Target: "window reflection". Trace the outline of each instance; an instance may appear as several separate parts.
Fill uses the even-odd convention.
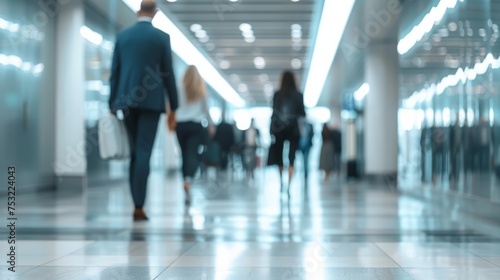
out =
[[[402,118],[416,117],[407,113],[400,116],[400,126],[404,132],[402,136],[413,148],[400,151],[403,158],[412,158],[416,165],[407,161],[400,161],[400,169],[403,186],[428,186],[446,191],[451,190],[499,202],[500,158],[499,138],[500,134],[500,120],[495,112],[500,109],[498,86],[500,75],[500,58],[497,40],[500,36],[498,15],[492,12],[500,7],[500,2],[491,0],[463,1],[432,1],[427,10],[428,12],[442,4],[441,10],[432,16],[439,16],[439,20],[425,22],[428,15],[422,19],[415,16],[414,28],[407,27],[412,32],[400,34],[401,41],[398,49],[401,55],[402,88],[403,110],[417,110],[417,125],[410,130],[409,121]],[[415,158],[408,155],[413,151],[417,151]],[[421,176],[411,176],[412,172],[417,172]],[[403,11],[411,14],[411,8]]]
[[[40,76],[44,70],[45,68],[44,64],[43,63],[39,63],[35,65],[31,62],[25,62],[21,57],[14,55],[8,55],[0,53],[0,64],[6,66],[12,66],[22,70],[27,73],[31,73],[36,76]]]
[[[106,19],[106,16],[103,16],[88,6],[85,10],[85,25],[80,28],[80,34],[84,40],[85,44],[85,101],[84,107],[86,135],[98,135],[98,121],[101,116],[109,113],[108,101],[110,89],[109,86],[109,79],[115,36],[117,32],[117,28]],[[96,143],[87,143],[87,145],[93,145],[93,147],[88,147],[87,161],[88,179],[91,185],[93,183],[108,182],[110,180],[123,179],[127,178],[127,171],[128,161],[124,160],[104,161],[100,159],[99,151]]]

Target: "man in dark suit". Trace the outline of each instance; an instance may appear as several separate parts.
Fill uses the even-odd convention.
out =
[[[169,35],[153,27],[151,22],[157,11],[156,3],[152,0],[143,0],[138,14],[139,18],[136,24],[122,31],[118,34],[113,57],[112,70],[110,81],[110,94],[109,105],[112,113],[122,110],[125,116],[125,122],[130,140],[131,152],[131,158],[129,179],[133,200],[135,205],[134,220],[148,220],[143,210],[146,194],[146,187],[150,169],[149,163],[158,123],[161,113],[168,111],[168,125],[170,130],[175,129],[175,111],[178,106],[178,99],[172,63],[172,59]],[[168,103],[165,101],[168,96]]]

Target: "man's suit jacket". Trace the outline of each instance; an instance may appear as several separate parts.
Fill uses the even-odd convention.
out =
[[[122,31],[118,34],[113,57],[111,78],[110,79],[110,95],[109,104],[111,111],[115,111],[130,108],[145,109],[160,112],[165,112],[166,102],[166,97],[168,97],[171,109],[174,111],[178,108],[178,99],[172,63],[172,58],[169,35],[152,26],[151,22],[145,21],[139,21],[134,25]]]

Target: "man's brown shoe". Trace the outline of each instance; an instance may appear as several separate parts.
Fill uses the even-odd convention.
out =
[[[141,221],[148,220],[148,218],[142,208],[136,208],[134,212],[133,217],[134,221]]]

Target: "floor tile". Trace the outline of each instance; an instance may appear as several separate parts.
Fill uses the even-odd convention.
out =
[[[111,267],[118,266],[169,266],[174,261],[179,257],[177,256],[130,256],[126,255],[120,256],[113,255],[107,256],[102,255],[96,256],[76,256],[72,255],[64,257],[58,259],[44,264],[44,266],[109,266]]]
[[[427,269],[417,268],[405,269],[408,274],[412,276],[416,280],[481,280],[487,280],[500,279],[500,269],[479,269],[463,267],[464,268],[439,268]]]
[[[194,256],[183,256],[176,260],[172,265],[172,267],[245,267],[287,267],[291,266],[298,267],[317,267],[321,268],[326,267],[399,267],[394,261],[387,257],[366,257],[362,256],[356,257],[329,257],[299,256],[290,257],[262,256],[255,257],[242,255],[237,255],[221,254],[223,255],[210,257]]]
[[[252,279],[250,276],[253,268],[233,268],[221,267],[217,268],[209,267],[170,267],[162,273],[159,276],[156,280],[188,280],[211,279],[238,280]],[[252,278],[257,279],[259,278]]]
[[[267,279],[286,280],[290,279],[311,280],[321,280],[325,279],[332,280],[336,279],[349,280],[369,279],[380,280],[398,279],[399,280],[412,280],[413,278],[408,275],[403,269],[397,268],[325,268],[316,270],[300,268],[257,268],[252,270],[249,279]]]
[[[118,280],[148,280],[153,279],[159,275],[166,267],[86,267],[70,267],[66,266],[62,267],[58,267],[54,266],[50,267],[43,267],[36,267],[26,272],[17,274],[8,280],[84,280],[95,279]]]

